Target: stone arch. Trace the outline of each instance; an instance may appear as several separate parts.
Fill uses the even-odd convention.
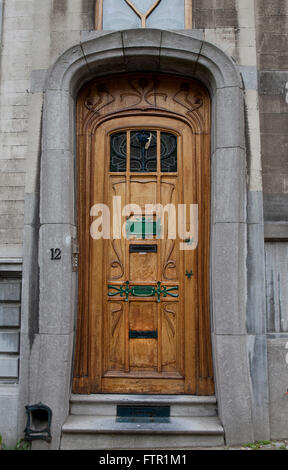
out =
[[[57,359],[58,373],[61,378],[61,386],[56,396],[51,396],[48,385],[54,378],[47,373],[42,383],[41,393],[35,393],[38,400],[48,404],[58,414],[53,435],[52,445],[57,448],[63,423],[68,413],[74,333],[77,277],[71,268],[71,252],[72,240],[76,235],[74,197],[75,115],[74,108],[75,98],[82,85],[93,78],[115,73],[140,71],[173,73],[195,78],[203,82],[209,90],[212,98],[212,177],[211,300],[213,348],[218,407],[228,442],[234,439],[231,416],[236,423],[238,440],[253,441],[253,434],[247,346],[246,313],[246,164],[245,147],[243,92],[241,78],[231,59],[214,45],[185,34],[159,30],[138,29],[104,34],[94,33],[92,39],[72,47],[61,56],[52,68],[46,82],[43,117],[41,170],[40,223],[40,289],[39,312],[40,335],[48,335],[54,347],[41,354],[36,375],[39,376],[44,360],[54,362],[58,343],[63,361]],[[62,246],[62,262],[55,267],[46,256],[49,248],[58,245]]]

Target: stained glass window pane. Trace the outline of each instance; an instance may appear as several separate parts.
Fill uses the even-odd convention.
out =
[[[110,172],[125,172],[126,170],[127,141],[126,132],[122,132],[120,133],[116,133],[110,136]]]
[[[157,171],[157,135],[155,131],[143,130],[138,130],[140,131],[131,132],[131,143],[130,166],[130,170],[134,172],[152,172]]]
[[[161,132],[161,172],[177,172],[177,136],[171,133]]]

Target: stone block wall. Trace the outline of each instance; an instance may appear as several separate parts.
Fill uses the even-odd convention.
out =
[[[37,180],[39,174],[40,132],[41,116],[43,104],[43,88],[47,71],[62,53],[70,47],[80,42],[83,32],[93,30],[94,22],[94,0],[12,0],[4,2],[2,37],[0,102],[2,110],[0,128],[0,257],[21,258],[23,253],[24,201],[30,200],[30,206],[34,208],[34,195],[38,193]],[[252,12],[247,7],[246,0],[207,0],[203,1],[193,0],[193,24],[203,38],[214,43],[235,59],[243,68],[242,73],[253,83],[253,71],[250,67],[255,67],[255,41],[253,37],[253,24],[248,22]],[[251,90],[249,107],[251,117],[258,104]],[[253,134],[253,139],[257,142],[257,136]],[[28,221],[32,217],[28,213]],[[250,38],[247,43],[247,34]]]
[[[29,191],[30,176],[26,178],[29,166],[33,172],[37,172],[37,152],[39,141],[33,122],[29,130],[28,117],[42,106],[41,97],[35,95],[43,83],[47,69],[68,47],[80,42],[81,31],[93,30],[94,16],[94,0],[38,0],[34,11],[34,0],[10,0],[4,8],[2,35],[0,104],[2,110],[0,124],[0,256],[21,257],[22,251],[24,216],[24,202],[25,184]],[[286,1],[257,0],[256,5],[257,45],[257,55],[259,67],[259,100],[260,108],[265,220],[287,220],[288,169],[287,154],[288,144],[286,131],[288,122],[287,114],[288,104],[287,39],[288,21]],[[250,12],[246,1],[228,0],[193,0],[193,24],[195,28],[204,30],[204,38],[215,43],[238,61],[239,65],[246,67],[256,66],[253,56],[253,39],[248,40],[253,31],[249,31]],[[243,75],[255,81],[252,70],[244,70]],[[246,39],[241,39],[241,27],[244,31]],[[32,82],[34,87],[31,91],[31,73],[33,69]],[[35,133],[28,141],[28,133]],[[247,14],[243,16],[246,7]]]
[[[63,52],[71,46],[80,42],[80,31],[93,29],[94,19],[94,0],[89,0],[9,0],[0,2],[3,12],[1,47],[0,118],[0,258],[21,258],[23,253],[24,204],[25,195],[34,193],[39,166],[40,132],[43,84],[47,70]]]
[[[284,0],[279,0],[272,2],[268,0],[257,0],[256,20],[257,30],[257,50],[259,73],[260,121],[262,152],[264,202],[264,212],[265,220],[274,222],[281,221],[288,221],[288,114],[288,52],[287,48],[288,30],[288,3]]]
[[[31,48],[33,33],[33,14],[34,4],[33,0],[12,0],[4,4],[1,49],[1,67],[0,100],[1,113],[0,128],[0,257],[11,258],[22,257],[22,252],[24,217],[24,202],[26,159],[28,140],[28,96],[30,84],[31,62]]]
[[[266,270],[266,293],[267,329],[268,333],[287,333],[287,342],[288,340],[288,269],[288,244],[285,242],[266,242],[265,250]],[[287,389],[288,387],[288,377],[287,379]]]
[[[201,29],[212,28],[219,28],[238,27],[238,20],[236,6],[236,0],[194,0],[192,4],[193,6],[193,27]]]
[[[286,0],[256,0],[256,11],[257,51],[259,95],[261,148],[262,158],[263,182],[263,196],[265,231],[266,306],[268,341],[270,424],[272,438],[279,438],[287,436],[288,402],[286,393],[288,386],[288,365],[287,356],[288,336],[288,289],[287,278],[288,228],[288,71],[288,53],[287,49],[288,31],[288,4]]]

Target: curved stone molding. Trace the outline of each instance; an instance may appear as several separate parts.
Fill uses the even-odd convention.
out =
[[[212,226],[211,257],[212,313],[215,376],[219,411],[225,430],[227,443],[253,441],[252,407],[249,372],[248,348],[246,338],[246,199],[246,170],[243,95],[241,78],[231,59],[214,45],[181,33],[157,30],[138,29],[104,34],[71,48],[59,58],[51,71],[46,84],[43,120],[41,176],[41,197],[40,216],[43,250],[64,240],[67,246],[71,243],[71,227],[75,227],[73,160],[75,156],[75,98],[81,86],[95,77],[130,72],[142,71],[171,73],[199,79],[208,87],[212,98]],[[71,366],[67,367],[67,356],[70,364],[72,360],[70,346],[73,340],[74,317],[76,310],[71,314],[71,306],[76,305],[75,273],[66,277],[64,287],[62,274],[71,268],[71,261],[67,255],[62,262],[67,264],[55,274],[42,253],[39,261],[40,269],[40,335],[59,336],[59,330],[71,340],[62,343],[63,364],[56,362],[63,369],[56,374],[61,375],[61,387],[54,396],[45,396],[54,380],[49,374],[41,375],[43,352],[39,351],[38,371],[33,371],[38,378],[32,385],[32,395],[57,410],[63,409],[63,415],[59,415],[52,447],[57,448],[59,441],[61,419],[65,420],[68,406],[65,401],[69,395],[71,376]],[[55,352],[51,349],[45,352],[45,361],[53,364]],[[53,296],[59,300],[48,313],[47,298]],[[52,224],[56,227],[53,233],[46,228]],[[59,294],[64,288],[66,293]],[[59,224],[63,227],[57,231]]]
[[[237,87],[242,88],[242,82],[240,74],[230,58],[221,50],[212,44],[184,34],[152,29],[146,30],[136,29],[118,32],[106,33],[99,33],[99,36],[86,42],[71,48],[62,55],[56,62],[49,75],[46,86],[46,90],[66,90],[73,94],[76,88],[81,86],[88,77],[84,79],[85,73],[94,76],[104,75],[115,72],[117,67],[117,72],[139,71],[144,69],[177,73],[201,79],[211,91],[225,87]],[[150,58],[151,62],[146,61]]]

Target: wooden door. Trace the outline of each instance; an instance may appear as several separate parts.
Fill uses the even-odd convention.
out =
[[[82,393],[213,394],[212,362],[209,317],[209,229],[210,225],[209,98],[205,89],[196,82],[162,76],[142,75],[91,84],[80,93],[78,101],[78,223],[80,251],[79,268],[79,308],[73,391]],[[195,216],[191,233],[190,206]],[[186,220],[179,218],[185,207]]]

